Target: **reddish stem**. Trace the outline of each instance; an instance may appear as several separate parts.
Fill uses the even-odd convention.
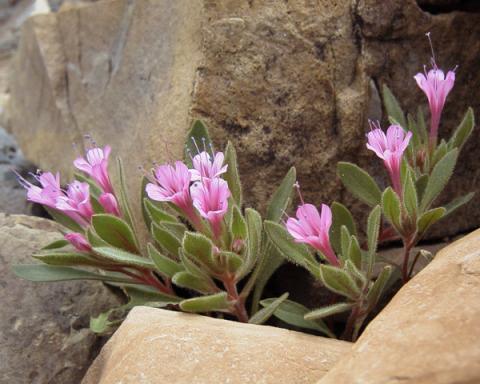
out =
[[[226,275],[222,281],[226,290],[230,300],[234,301],[234,308],[233,313],[237,318],[241,322],[247,323],[249,319],[248,313],[245,308],[244,301],[243,299],[239,297],[235,280],[233,275]]]

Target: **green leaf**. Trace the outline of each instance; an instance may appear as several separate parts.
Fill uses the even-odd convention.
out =
[[[55,209],[47,207],[48,206],[43,206],[44,208],[53,219],[55,221],[63,226],[68,229],[74,232],[82,233],[85,231],[84,230],[79,224],[69,217],[61,212]]]
[[[442,139],[440,143],[435,150],[431,160],[431,164],[430,165],[431,167],[435,165],[439,160],[443,158],[448,151],[448,147],[446,142]]]
[[[404,182],[403,188],[404,204],[407,212],[410,217],[414,220],[416,220],[418,208],[418,200],[417,193],[415,185],[413,178],[412,171],[409,170],[406,175]]]
[[[348,230],[350,234],[355,235],[357,234],[356,228],[353,217],[348,209],[342,204],[337,202],[333,202],[331,206],[332,216],[332,224],[330,230],[330,240],[332,245],[334,249],[337,253],[341,253],[341,227],[344,225]]]
[[[98,280],[122,283],[132,283],[132,280],[106,274],[102,275],[84,270],[60,266],[54,266],[42,264],[24,264],[22,265],[14,265],[12,268],[13,272],[19,277],[30,281],[39,282],[50,282],[74,280]]]
[[[474,197],[475,193],[471,192],[464,196],[459,197],[453,200],[445,206],[446,211],[444,216],[446,216],[450,214],[456,210],[457,209],[466,204]]]
[[[143,201],[145,211],[149,218],[150,224],[152,221],[158,224],[165,222],[177,223],[178,221],[176,217],[168,213],[159,206],[146,197]]]
[[[87,239],[89,243],[92,247],[110,246],[107,242],[101,239],[95,232],[92,227],[91,227],[87,229]]]
[[[205,236],[199,233],[186,232],[184,237],[182,246],[185,253],[189,255],[195,260],[210,268],[215,269],[216,265],[213,255],[213,250],[214,246],[211,240]]]
[[[362,256],[360,245],[356,236],[352,236],[351,238],[350,245],[348,252],[348,258],[357,268],[361,268]]]
[[[387,86],[383,85],[382,89],[383,99],[386,111],[388,116],[392,118],[394,122],[398,123],[400,125],[405,129],[407,126],[404,114],[397,100],[393,94]]]
[[[103,334],[109,332],[112,328],[112,327],[115,323],[108,320],[108,318],[113,310],[108,310],[108,311],[101,313],[100,313],[98,317],[91,317],[90,320],[89,326],[91,331],[97,334]]]
[[[368,275],[369,277],[374,267],[376,253],[377,249],[381,218],[381,209],[378,205],[370,212],[367,223],[367,229],[368,251],[368,260],[367,267]]]
[[[44,250],[44,251],[34,254],[33,257],[46,264],[51,265],[76,266],[96,266],[106,264],[90,256],[86,253],[75,252],[71,251],[53,250]]]
[[[316,320],[331,316],[336,314],[345,312],[349,310],[354,306],[350,303],[338,303],[331,305],[318,309],[314,310],[305,314],[304,316],[305,320]]]
[[[316,321],[309,321],[304,319],[304,315],[310,311],[307,308],[300,304],[289,300],[284,300],[274,312],[274,316],[288,324],[301,328],[319,331],[330,337],[335,338],[335,336],[329,329],[324,322],[320,320]],[[261,300],[260,304],[265,308],[277,299],[272,298]]]
[[[340,253],[342,260],[346,260],[348,256],[348,252],[350,247],[351,237],[351,236],[346,226],[342,226],[341,231],[341,253]]]
[[[174,304],[179,303],[183,299],[176,296],[171,295],[163,293],[149,286],[133,285],[123,286],[123,288],[129,298],[129,302],[124,307],[129,309],[139,305],[155,307],[164,307],[170,304]]]
[[[239,208],[236,204],[233,208],[233,211],[231,225],[231,232],[233,236],[233,239],[246,239],[247,237],[247,226],[246,222],[241,213]]]
[[[260,214],[255,210],[251,208],[247,208],[245,211],[245,216],[247,228],[247,250],[245,262],[242,267],[238,274],[239,278],[241,278],[250,272],[256,263],[260,256],[262,236],[262,220]]]
[[[165,226],[160,224],[156,224],[155,222],[152,222],[151,231],[152,236],[156,242],[160,245],[162,249],[174,256],[179,257],[179,248],[181,248],[181,243],[175,235],[165,228]]]
[[[383,213],[387,219],[394,227],[398,231],[402,231],[401,218],[401,210],[400,201],[397,194],[393,190],[390,186],[383,192],[381,201]]]
[[[182,251],[181,249],[180,253],[180,259],[187,272],[188,272],[207,281],[211,281],[210,275],[210,271],[206,271],[203,265],[199,265],[199,262],[195,256],[191,255],[187,252]],[[213,281],[212,284],[213,286]]]
[[[225,162],[228,166],[227,171],[224,175],[224,178],[227,182],[233,198],[237,205],[240,207],[242,206],[242,188],[238,169],[236,152],[232,143],[229,141],[226,147],[225,152]]]
[[[474,119],[474,115],[473,108],[469,107],[462,121],[453,134],[448,144],[449,148],[457,148],[460,150],[470,136],[473,130],[475,124]]]
[[[427,174],[424,174],[417,178],[415,185],[417,193],[417,197],[418,201],[421,201],[422,200],[425,189],[428,183],[429,177]]]
[[[199,276],[186,271],[182,271],[177,273],[173,276],[172,281],[175,285],[180,287],[193,290],[204,294],[212,292],[212,286],[209,281]]]
[[[187,136],[185,146],[185,161],[188,167],[192,169],[192,158],[197,154],[199,150],[203,151],[204,149],[213,151],[213,146],[209,136],[208,131],[206,127],[202,121],[196,120],[193,124]]]
[[[348,162],[339,162],[337,165],[337,173],[345,187],[355,196],[370,206],[374,206],[380,203],[381,199],[381,192],[378,186],[370,175],[365,171],[356,165]]]
[[[123,163],[120,157],[117,157],[117,163],[118,175],[120,187],[120,192],[117,197],[121,212],[123,217],[130,227],[133,234],[135,233],[135,221],[129,202]],[[135,235],[133,235],[134,243],[138,248],[138,246]]]
[[[385,266],[368,292],[366,297],[369,304],[369,310],[373,309],[377,304],[382,295],[385,288],[392,273],[392,266]]]
[[[417,222],[418,232],[420,237],[427,231],[429,227],[439,220],[445,215],[446,211],[445,207],[438,207],[427,211],[421,215]]]
[[[62,248],[70,244],[67,240],[63,239],[61,239],[52,242],[44,247],[40,249],[45,250],[57,249]]]
[[[278,298],[274,299],[271,303],[260,310],[254,315],[250,318],[249,323],[253,324],[257,324],[259,325],[265,323],[274,313],[283,302],[287,299],[289,295],[288,293],[284,293],[283,295]]]
[[[273,195],[268,206],[266,216],[267,220],[278,222],[286,210],[290,202],[293,190],[294,185],[296,180],[296,171],[294,167],[290,168],[290,169]]]
[[[367,278],[361,270],[350,260],[346,260],[344,265],[344,269],[354,278],[354,280],[358,282],[359,286],[363,289],[366,285],[368,281]]]
[[[167,257],[160,253],[150,242],[147,246],[147,250],[150,257],[154,263],[157,269],[163,274],[171,278],[178,272],[185,270],[182,265]]]
[[[355,282],[349,274],[345,271],[339,268],[327,265],[320,265],[320,278],[323,284],[331,291],[336,293],[347,297],[353,300],[357,299],[361,292],[359,288]]]
[[[421,201],[420,208],[422,212],[426,210],[445,187],[453,172],[458,156],[458,149],[453,149],[444,156],[435,166],[432,171],[427,184]]]
[[[316,272],[318,269],[318,264],[313,255],[308,250],[304,244],[296,243],[284,227],[277,223],[270,221],[265,221],[264,226],[266,232],[270,239],[270,240],[284,258],[309,270],[314,276],[319,276]]]
[[[222,311],[227,310],[230,306],[226,292],[221,292],[212,295],[197,297],[181,301],[179,305],[182,310],[188,312],[199,312]]]
[[[147,259],[123,250],[118,248],[106,247],[94,247],[93,251],[104,259],[114,262],[120,265],[150,269],[155,269],[155,265],[152,261]]]
[[[128,224],[121,219],[115,216],[107,214],[98,214],[92,216],[92,225],[95,231],[100,238],[112,246],[132,252],[138,252],[138,249],[134,233]]]
[[[222,251],[216,256],[217,270],[220,273],[227,272],[231,273],[235,273],[241,268],[243,264],[243,260],[240,256],[233,252],[226,251]]]
[[[414,145],[410,148],[416,148],[420,145],[421,141],[421,136],[418,129],[417,124],[414,118],[411,114],[408,114],[407,118],[408,130],[412,132],[412,141]]]
[[[150,182],[150,180],[145,176],[142,177],[140,196],[141,196],[141,204],[142,216],[145,224],[147,228],[150,228],[151,222],[151,218],[146,208],[146,201],[150,201],[146,192],[146,187]]]

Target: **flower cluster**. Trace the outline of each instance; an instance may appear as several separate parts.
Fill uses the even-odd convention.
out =
[[[227,171],[228,166],[224,164],[224,155],[221,151],[211,155],[205,150],[192,157],[193,168],[189,169],[182,161],[176,161],[174,166],[167,164],[158,166],[154,170],[154,180],[146,185],[146,192],[152,200],[163,202],[169,202],[176,206],[190,222],[194,228],[201,232],[204,227],[201,218],[205,219],[208,223],[215,239],[220,240],[222,233],[222,222],[228,208],[228,199],[231,194],[227,182],[220,176]]]
[[[83,181],[75,180],[68,185],[66,190],[61,188],[60,177],[59,173],[39,172],[34,176],[39,185],[35,185],[19,176],[19,181],[27,189],[27,200],[43,205],[46,207],[62,213],[69,217],[83,228],[87,228],[94,213],[89,183]],[[76,168],[82,171],[98,184],[101,190],[97,200],[105,212],[113,215],[120,216],[119,205],[114,193],[108,172],[108,160],[111,149],[108,145],[103,148],[94,147],[86,151],[86,156],[77,158],[73,163]],[[91,249],[82,233],[70,233],[64,236],[75,248],[81,251],[87,251]]]

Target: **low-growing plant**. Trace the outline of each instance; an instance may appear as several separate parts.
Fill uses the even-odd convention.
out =
[[[429,132],[420,106],[416,116],[405,115],[396,99],[387,87],[383,87],[383,99],[391,125],[383,132],[378,122],[370,122],[371,131],[367,133],[367,147],[383,160],[391,184],[382,189],[367,172],[354,164],[340,161],[337,168],[338,174],[346,189],[372,209],[366,225],[366,241],[362,242],[352,215],[344,205],[334,201],[331,208],[323,204],[320,214],[315,206],[301,202],[296,213],[296,218],[288,218],[284,225],[266,220],[265,227],[272,242],[283,257],[305,268],[330,291],[335,294],[330,305],[311,311],[297,303],[284,301],[274,313],[281,320],[301,327],[299,320],[322,320],[329,316],[345,312],[349,313],[342,338],[355,340],[366,318],[375,308],[386,288],[394,284],[393,271],[405,283],[412,277],[418,258],[429,253],[421,250],[411,259],[412,250],[425,235],[433,224],[446,217],[473,198],[473,192],[455,199],[443,207],[434,204],[454,172],[459,152],[474,128],[474,117],[472,109],[468,109],[462,121],[448,141],[442,139],[438,144],[438,131],[442,110],[448,94],[454,85],[455,71],[450,71],[445,75],[432,58],[433,68],[424,74],[420,73],[414,77],[418,85],[428,98],[430,110],[430,128]],[[398,239],[403,245],[401,266],[390,262],[382,268],[377,252],[378,243]],[[263,306],[271,303],[272,299],[262,301]]]
[[[39,186],[19,178],[27,191],[28,200],[41,204],[65,229],[64,237],[33,254],[42,264],[18,265],[13,268],[19,276],[34,281],[99,280],[122,289],[129,298],[128,303],[118,308],[113,308],[91,320],[91,328],[97,332],[109,331],[129,309],[136,305],[147,305],[235,318],[239,321],[261,324],[273,315],[289,324],[335,337],[337,331],[326,325],[325,318],[339,314],[348,314],[341,337],[350,340],[356,339],[366,319],[376,308],[385,291],[396,282],[395,275],[405,283],[411,278],[419,257],[428,253],[420,251],[411,259],[411,252],[431,226],[470,200],[474,193],[455,199],[445,206],[435,206],[437,199],[452,175],[459,153],[475,126],[471,107],[450,139],[438,141],[438,130],[445,101],[454,84],[455,72],[451,70],[445,75],[432,59],[433,68],[424,74],[418,73],[414,79],[428,97],[430,112],[430,127],[428,131],[421,107],[415,115],[405,115],[396,99],[387,87],[383,88],[384,103],[391,124],[384,133],[379,122],[371,122],[366,146],[383,161],[391,183],[383,188],[364,170],[352,163],[340,162],[337,169],[339,178],[351,193],[371,208],[364,230],[359,229],[349,209],[338,202],[321,206],[321,211],[303,200],[294,167],[290,169],[274,194],[266,210],[265,221],[253,207],[244,208],[235,148],[228,142],[224,152],[215,152],[203,122],[195,122],[187,137],[184,160],[158,166],[144,176],[141,193],[142,213],[149,237],[145,243],[129,205],[121,159],[117,160],[119,188],[113,188],[108,169],[110,146],[101,148],[92,143],[85,156],[74,160],[74,166],[80,171],[66,189],[62,189],[59,175],[46,172],[34,175]],[[277,298],[262,299],[264,287],[274,272],[286,260],[302,266],[331,293],[329,305],[311,310],[287,298],[288,292]],[[379,258],[377,251],[379,243],[400,239],[403,245],[401,266]],[[294,216],[281,221],[289,205],[295,186],[301,201]]]

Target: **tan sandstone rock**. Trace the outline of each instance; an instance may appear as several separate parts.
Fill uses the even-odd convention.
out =
[[[381,384],[386,383],[442,384],[453,383],[472,384],[480,382],[480,329],[479,325],[480,311],[480,303],[478,294],[480,290],[480,229],[439,251],[432,263],[402,288],[384,310],[370,323],[349,354],[342,359],[318,384],[358,383]]]
[[[287,384],[302,383],[311,383],[326,373],[336,361],[350,350],[350,343],[308,335],[274,327],[245,324],[195,315],[136,306],[130,313],[127,318],[103,349],[87,373],[81,384],[112,384],[116,383],[129,384],[152,383],[187,384],[228,383],[232,384],[263,383]]]
[[[29,282],[16,277],[11,270],[12,265],[23,263],[34,263],[31,254],[50,242],[61,238],[57,225],[49,220],[19,215],[10,216],[0,213],[0,384],[74,384],[80,382],[91,361],[96,355],[102,344],[102,339],[94,335],[89,329],[89,315],[97,315],[111,307],[120,305],[120,300],[99,282],[72,282],[43,284]]]
[[[411,111],[426,100],[411,77],[429,62],[430,51],[424,33],[431,30],[440,66],[450,69],[459,63],[457,86],[450,95],[441,134],[450,134],[469,104],[480,110],[478,58],[480,47],[480,12],[456,12],[455,3],[445,10],[435,8],[437,0],[422,1],[423,11],[414,0],[303,1],[199,0],[110,0],[31,19],[24,27],[11,81],[12,128],[27,156],[41,167],[68,171],[74,155],[69,153],[71,142],[81,143],[83,134],[91,133],[99,143],[109,143],[125,158],[131,193],[138,193],[140,177],[136,170],[139,165],[149,167],[152,160],[163,161],[180,156],[185,133],[192,118],[202,118],[209,124],[215,141],[220,147],[230,138],[240,151],[240,168],[246,191],[246,200],[262,208],[289,166],[296,165],[306,198],[316,203],[341,199],[354,206],[357,216],[364,216],[365,209],[343,190],[334,172],[337,160],[352,160],[370,169],[381,182],[386,179],[382,164],[365,146],[366,119],[383,117],[378,90],[387,83]],[[480,180],[476,143],[480,138],[480,131],[476,130],[460,159],[458,171],[445,196],[445,200],[479,188]],[[454,234],[476,227],[480,222],[480,194],[467,210],[449,218],[449,226],[437,226],[437,234]]]

